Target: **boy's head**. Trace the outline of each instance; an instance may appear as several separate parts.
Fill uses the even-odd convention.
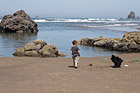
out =
[[[75,40],[73,40],[72,43],[73,45],[77,45],[79,43]]]

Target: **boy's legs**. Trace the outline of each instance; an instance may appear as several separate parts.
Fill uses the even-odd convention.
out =
[[[75,68],[75,57],[73,57],[73,65]]]
[[[77,67],[79,58],[78,56],[74,57],[73,58],[73,63],[74,67]]]

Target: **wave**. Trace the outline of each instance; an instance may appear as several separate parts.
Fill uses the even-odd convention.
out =
[[[134,22],[139,23],[140,21],[140,20],[135,21],[137,20],[124,20],[112,19],[98,18],[97,19],[91,18],[43,18],[41,19],[34,19],[35,22],[64,22],[77,23],[79,22],[84,23],[84,22],[91,23],[129,23]]]
[[[36,19],[33,21],[38,22],[48,22],[44,19]]]
[[[47,18],[45,19],[36,19],[33,21],[38,22],[102,22],[113,21],[117,21],[117,19],[94,19],[90,18],[84,19],[72,19],[58,18]]]
[[[114,24],[112,25],[104,25],[92,26],[85,26],[83,27],[95,28],[99,28],[112,27],[118,27],[127,26],[125,27],[130,26],[135,26],[139,24]]]
[[[111,19],[107,18],[109,19],[105,18],[107,19],[103,18],[41,18],[39,19],[32,19],[36,22],[61,22],[61,23],[65,22],[69,23],[67,22],[72,23],[79,23],[77,22],[81,23],[79,22],[84,23],[84,22],[87,23],[109,23],[107,24],[112,23],[140,23],[140,20],[123,20],[115,19]],[[1,23],[1,18],[0,21]]]

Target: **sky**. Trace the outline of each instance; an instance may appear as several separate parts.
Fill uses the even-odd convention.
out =
[[[0,0],[0,15],[1,17],[8,14],[12,14],[17,11],[22,9],[23,10],[32,17],[38,16],[41,17],[57,17],[74,18],[112,18],[122,18],[120,17],[126,18],[130,12],[130,11],[134,11],[136,15],[136,16],[140,16],[140,0]]]

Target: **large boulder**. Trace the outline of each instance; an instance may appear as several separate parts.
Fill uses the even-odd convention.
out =
[[[140,31],[136,31],[134,32],[129,32],[124,34],[121,41],[124,42],[134,42],[139,45],[140,43]]]
[[[78,41],[78,44],[83,45],[89,45],[90,44],[89,40],[90,42],[90,38],[86,37],[87,38],[84,38]]]
[[[44,57],[57,57],[59,52],[58,51],[58,47],[57,49],[56,45],[52,44],[50,44],[45,46],[38,52]]]
[[[33,40],[33,41],[27,44],[27,46],[26,44],[24,48],[25,50],[26,51],[39,50],[43,48],[47,43],[43,40]]]
[[[58,51],[58,49],[56,45],[52,44],[47,45],[47,43],[43,40],[34,40],[32,41],[26,45],[25,44],[24,49],[22,48],[18,48],[16,52],[12,55],[17,56],[21,56],[36,57],[62,57],[67,56],[63,53]]]
[[[136,31],[132,32],[129,32],[124,34],[121,41],[123,42],[121,43],[126,43],[127,42],[128,43],[127,47],[128,46],[129,51],[133,51],[138,52],[140,51],[140,31]]]
[[[135,14],[132,10],[128,16],[128,19],[135,19]]]
[[[18,11],[12,15],[5,15],[2,19],[0,25],[0,31],[3,32],[38,32],[37,24],[33,21],[32,20],[29,15],[28,15],[22,10],[20,10]]]

